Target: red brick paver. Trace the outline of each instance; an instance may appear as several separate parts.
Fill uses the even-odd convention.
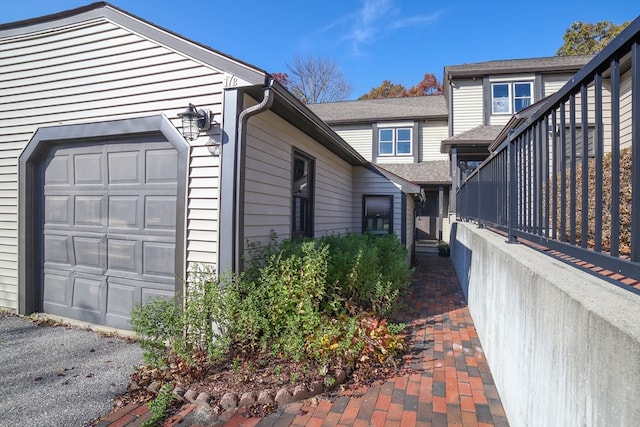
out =
[[[349,392],[341,394],[334,399],[316,398],[292,404],[260,420],[241,418],[237,412],[226,424],[219,421],[213,425],[270,427],[275,426],[431,426],[489,427],[509,425],[461,289],[449,258],[433,256],[419,256],[417,262],[415,280],[404,299],[403,316],[395,320],[406,323],[410,329],[412,347],[404,360],[411,369],[408,373],[357,393]],[[111,416],[109,421],[99,427],[132,426],[132,424],[117,424],[129,417],[135,417],[130,409],[119,418]],[[195,425],[176,421],[175,417],[165,425],[173,426]]]
[[[460,286],[449,258],[422,255],[418,260],[415,280],[406,296],[404,315],[398,319],[411,327],[412,348],[406,361],[412,367],[412,374],[390,379],[384,384],[369,388],[361,397],[351,396],[345,404],[344,396],[333,401],[327,413],[328,400],[308,400],[300,409],[297,416],[289,423],[277,422],[280,413],[270,415],[261,421],[257,426],[285,425],[298,426],[309,425],[328,426],[332,425],[349,426],[363,425],[378,426],[407,426],[411,425],[438,426],[509,426]],[[341,414],[340,418],[327,416],[336,413]]]

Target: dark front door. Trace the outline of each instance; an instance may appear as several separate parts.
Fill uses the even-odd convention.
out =
[[[426,191],[426,201],[422,208],[418,212],[416,220],[416,234],[417,240],[437,240],[438,238],[437,222],[438,216],[438,209],[439,203],[437,191]]]

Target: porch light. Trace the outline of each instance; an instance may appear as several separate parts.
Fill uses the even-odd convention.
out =
[[[197,138],[201,130],[208,130],[213,125],[217,125],[217,123],[212,120],[212,115],[211,111],[199,109],[190,103],[186,110],[178,115],[178,116],[182,118],[182,133],[186,140],[192,141]]]

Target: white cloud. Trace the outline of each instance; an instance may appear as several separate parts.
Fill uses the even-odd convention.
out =
[[[361,9],[342,16],[326,26],[320,32],[325,33],[332,32],[338,35],[338,40],[350,42],[352,54],[358,56],[362,54],[362,46],[373,43],[377,39],[408,27],[430,24],[438,19],[440,14],[436,13],[429,15],[404,16],[394,0],[363,0]]]

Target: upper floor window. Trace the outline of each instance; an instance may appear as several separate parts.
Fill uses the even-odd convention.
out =
[[[505,82],[503,83],[494,83],[491,85],[492,101],[492,114],[513,114],[531,105],[533,101],[533,82]]]
[[[383,129],[379,129],[379,141],[378,154],[382,156],[407,155],[412,155],[412,128],[385,128]]]

